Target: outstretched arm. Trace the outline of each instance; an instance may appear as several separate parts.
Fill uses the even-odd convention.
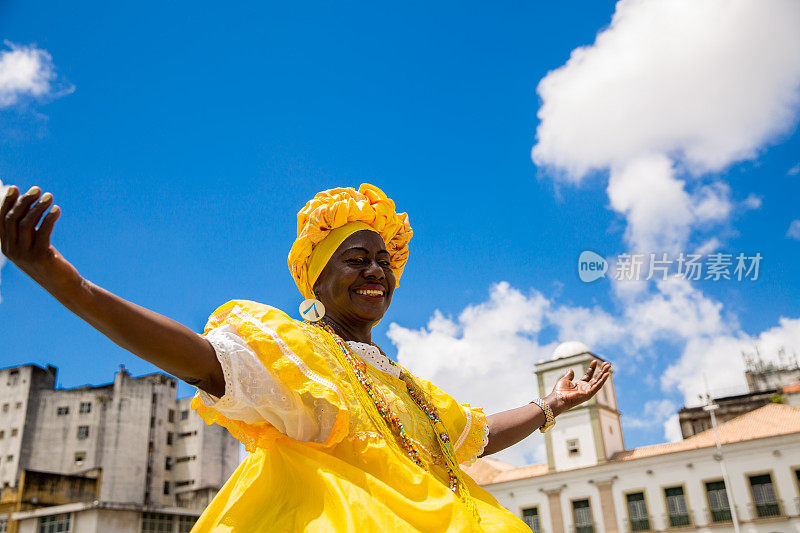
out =
[[[486,418],[489,428],[489,441],[482,455],[488,455],[498,452],[519,442],[528,436],[534,431],[545,424],[545,415],[543,411],[538,405],[532,403],[521,407],[494,414]],[[570,369],[556,384],[552,392],[546,396],[544,400],[556,416],[569,409],[586,401],[596,394],[611,374],[611,363],[605,362],[597,369],[597,361],[593,359],[586,373],[580,380],[573,382],[574,372]]]
[[[54,225],[60,214],[60,207],[53,205],[46,215],[42,216],[54,202],[50,192],[40,196],[41,190],[35,186],[21,196],[16,186],[11,185],[0,207],[0,242],[3,254],[71,311],[121,347],[186,382],[216,396],[224,395],[224,376],[213,347],[205,338],[173,320],[123,299],[82,278],[78,272],[49,242]]]

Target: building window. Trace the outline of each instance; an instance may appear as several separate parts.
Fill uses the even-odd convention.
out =
[[[749,476],[754,508],[756,517],[761,518],[779,516],[781,515],[780,506],[776,496],[770,473],[761,475]]]
[[[526,508],[522,509],[522,519],[525,524],[535,533],[541,533],[540,520],[537,507],[533,507],[531,508]]]
[[[182,410],[180,413],[180,420],[184,420],[188,419],[189,411],[187,410]]]
[[[6,533],[7,529],[7,519],[5,518],[0,518],[0,533]]]
[[[669,524],[670,527],[682,527],[691,525],[691,521],[688,510],[683,487],[678,487],[664,488]]]
[[[9,386],[13,386],[17,384],[19,380],[19,371],[17,370],[12,370],[9,372],[7,384]]]
[[[165,462],[165,470],[169,471],[170,470],[171,470],[173,464],[173,460],[172,457],[166,457]]]
[[[4,430],[0,430],[0,439],[3,439],[5,435],[5,431]]]
[[[74,462],[79,465],[80,465],[85,461],[86,457],[86,452],[76,452],[74,456]]]
[[[569,439],[566,444],[567,444],[568,457],[572,457],[580,455],[579,440],[577,439]]]
[[[79,426],[77,430],[77,438],[80,440],[87,439],[89,435],[89,426]]]
[[[163,490],[163,494],[165,495],[169,495],[170,493],[170,485],[169,481],[165,481],[164,483]]]
[[[724,481],[705,482],[708,503],[709,505],[709,517],[712,523],[724,522],[728,522],[732,521],[731,511]]]
[[[9,403],[4,403],[2,406],[2,411],[3,413],[7,413],[9,410]]]
[[[593,533],[594,531],[590,503],[588,499],[576,500],[572,502],[575,533]]]
[[[70,527],[71,523],[71,513],[61,514],[41,517],[39,523],[38,533],[67,533],[71,531]]]
[[[20,409],[22,408],[23,404],[22,402],[16,402],[15,405],[15,409],[19,410]]]
[[[91,412],[91,402],[82,402],[80,403],[79,412],[81,414],[87,414]]]
[[[651,529],[645,498],[643,492],[627,494],[626,496],[626,500],[631,531],[647,531]]]
[[[145,512],[142,516],[142,533],[172,533],[173,529],[173,516],[166,514]]]
[[[175,460],[175,463],[181,463],[196,460],[196,455],[191,455],[193,456],[186,456],[180,457]]]
[[[68,415],[69,413],[69,407],[67,406],[61,406],[57,407],[57,416],[61,416]]]
[[[168,421],[169,423],[173,423],[175,418],[175,412],[173,409],[169,409],[168,412]]]
[[[172,445],[173,443],[173,439],[174,435],[172,432],[168,432],[166,441],[167,445]]]
[[[186,438],[188,437],[197,435],[197,431],[195,430],[193,431],[183,432],[178,434],[178,438]]]
[[[183,480],[185,481],[180,481],[175,484],[176,487],[182,487],[192,485],[194,484],[194,480]]]
[[[7,455],[6,458],[6,462],[12,462],[14,459],[14,455]]]
[[[12,428],[11,431],[10,436],[13,437],[18,435],[18,428]]]
[[[178,520],[179,524],[178,531],[180,533],[190,533],[192,528],[196,522],[198,518],[191,516],[180,516]]]

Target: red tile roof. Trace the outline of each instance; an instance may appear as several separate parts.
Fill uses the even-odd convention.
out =
[[[769,404],[718,425],[721,444],[727,444],[800,432],[800,407],[781,404]],[[485,485],[538,476],[548,473],[547,464],[530,465],[518,468],[498,460],[486,458],[480,459],[470,467],[464,468],[466,472],[481,485]],[[713,429],[709,429],[679,442],[646,446],[617,452],[610,461],[627,461],[665,454],[716,446]]]

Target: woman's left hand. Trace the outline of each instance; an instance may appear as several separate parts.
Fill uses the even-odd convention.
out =
[[[588,400],[598,392],[611,374],[611,364],[605,361],[598,369],[598,364],[597,360],[593,360],[590,364],[588,370],[582,378],[573,382],[574,372],[572,369],[568,370],[564,376],[557,382],[551,394],[555,398],[558,408],[553,410],[563,412]]]

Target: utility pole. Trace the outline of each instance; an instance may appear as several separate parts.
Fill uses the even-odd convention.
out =
[[[701,394],[701,398],[704,402],[703,410],[708,412],[710,416],[715,438],[717,452],[714,456],[720,464],[724,482],[726,489],[726,495],[729,502],[733,523],[734,533],[740,533],[739,522],[738,515],[732,488],[725,463],[716,421],[715,410],[719,408],[718,404],[714,403],[709,391],[708,384],[704,374],[704,379],[706,391],[704,396]]]

